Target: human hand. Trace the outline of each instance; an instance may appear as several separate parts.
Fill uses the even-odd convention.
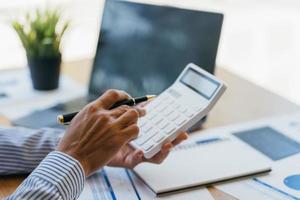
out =
[[[165,143],[162,147],[161,151],[154,156],[150,159],[146,159],[144,156],[143,152],[140,150],[135,149],[128,144],[127,144],[120,149],[120,150],[113,158],[108,164],[109,166],[118,167],[123,167],[132,169],[133,168],[139,164],[143,162],[147,162],[159,164],[163,162],[168,155],[171,149],[172,148],[188,138],[188,136],[186,132],[181,132],[174,141]]]
[[[130,98],[128,94],[122,91],[114,90],[109,90],[103,94],[103,95],[93,102],[89,104],[74,117],[64,136],[60,141],[58,145],[57,150],[67,154],[78,160],[81,164],[84,170],[86,176],[88,176],[95,171],[109,163],[114,156],[130,141],[137,137],[139,129],[136,123],[139,115],[144,115],[145,111],[141,108],[132,108],[127,106],[123,106],[110,110],[110,107],[115,103],[122,100]]]
[[[109,166],[118,167],[123,167],[132,169],[133,168],[139,164],[143,162],[148,162],[158,164],[162,163],[168,155],[171,149],[182,142],[188,138],[188,134],[186,132],[182,132],[177,136],[175,140],[171,142],[167,142],[162,146],[161,151],[154,156],[150,159],[146,159],[144,156],[143,152],[140,150],[134,149],[131,145],[127,144],[121,148],[121,149],[108,164]],[[151,100],[150,101],[144,102],[138,105],[136,108],[141,109],[147,105]],[[140,114],[140,117],[143,117],[146,113],[145,114],[144,112]]]

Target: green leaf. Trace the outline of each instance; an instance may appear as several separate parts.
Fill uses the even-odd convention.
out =
[[[57,9],[54,10],[47,9],[43,11],[38,9],[32,14],[28,12],[25,16],[25,23],[23,24],[17,21],[11,21],[12,26],[18,35],[26,51],[27,55],[34,57],[41,57],[56,56],[60,54],[60,50],[59,48],[61,43],[61,39],[65,32],[69,26],[69,21],[65,22],[59,30],[58,26],[60,18],[60,14]]]

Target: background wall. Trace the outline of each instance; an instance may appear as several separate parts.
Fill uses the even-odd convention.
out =
[[[300,22],[300,1],[296,0],[136,0],[142,2],[147,2],[172,5],[194,9],[217,11],[223,12],[225,16],[224,24],[217,62],[218,67],[223,67],[255,83],[287,98],[296,103],[300,104]],[[14,18],[22,16],[25,11],[40,7],[50,6],[54,7],[58,5],[63,9],[64,18],[72,19],[72,25],[64,39],[63,48],[64,55],[63,60],[74,60],[84,58],[93,57],[99,28],[99,22],[102,10],[103,0],[0,0],[0,69],[2,69],[26,66],[26,62],[25,53],[14,31],[10,28],[9,21]]]

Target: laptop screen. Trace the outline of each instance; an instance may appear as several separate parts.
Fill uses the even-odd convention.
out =
[[[98,96],[106,90],[111,88],[120,89],[126,91],[133,96],[141,96],[147,94],[158,94],[172,84],[183,69],[188,63],[193,62],[209,72],[214,73],[215,62],[223,18],[223,14],[190,10],[171,7],[112,0],[107,0],[105,5],[99,39],[90,82],[89,95]]]

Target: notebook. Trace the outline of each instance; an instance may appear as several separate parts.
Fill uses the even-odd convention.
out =
[[[267,172],[271,170],[270,160],[265,156],[257,151],[247,144],[233,135],[222,136],[207,134],[201,135],[190,139],[181,145],[173,149],[167,159],[160,165],[145,163],[137,166],[133,171],[158,195],[199,186],[203,186],[210,185],[214,183],[231,179],[241,177]]]

